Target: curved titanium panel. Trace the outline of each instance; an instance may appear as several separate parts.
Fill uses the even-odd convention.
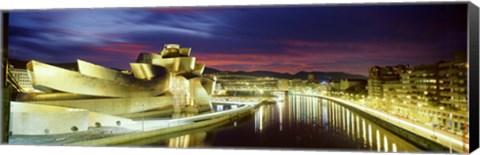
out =
[[[84,95],[76,94],[61,92],[57,92],[53,93],[29,93],[19,94],[16,99],[18,101],[42,101],[61,100],[73,100],[88,99],[101,98],[103,97],[93,96],[88,96]]]
[[[172,84],[171,80],[174,75],[171,73],[164,74],[166,75],[156,77],[149,81],[145,81],[139,84],[142,86],[148,88],[147,93],[149,93],[149,96],[156,96],[164,94],[167,90],[168,91]]]
[[[130,83],[132,84],[124,84],[114,81],[110,81],[84,75],[78,72],[72,71],[31,60],[27,66],[32,76],[32,85],[35,87],[39,86],[76,94],[107,97],[121,97],[144,96],[155,96],[163,93],[169,88],[170,82],[169,75],[155,78],[150,81],[135,80]]]
[[[209,96],[213,95],[214,90],[215,92],[215,87],[216,81],[213,80],[209,78],[202,78],[202,85],[205,89],[208,95],[211,95]]]
[[[185,56],[188,57],[190,56],[191,48],[180,48],[179,52],[181,56]]]
[[[30,61],[31,64],[29,70],[33,71],[32,74],[32,85],[37,86],[41,86],[50,88],[66,92],[82,94],[86,95],[116,97],[127,96],[129,95],[127,90],[138,91],[142,91],[138,88],[132,87],[105,80],[100,80],[97,78],[91,77],[72,71],[49,65],[35,61]]]
[[[180,45],[176,44],[165,44],[164,47],[160,53],[163,56],[161,57],[167,58],[178,57],[182,56],[180,54]]]
[[[193,57],[178,57],[176,58],[168,58],[158,59],[152,60],[152,64],[164,67],[170,72],[183,73],[187,72],[191,72],[194,68],[196,59]]]
[[[201,63],[195,63],[194,69],[192,73],[193,74],[197,76],[201,76],[202,75],[205,68],[205,64]]]
[[[152,53],[143,52],[142,54],[141,52],[136,61],[138,63],[150,63],[151,65],[152,61],[152,60],[158,59],[162,59],[163,58],[162,56],[158,54]]]
[[[101,66],[88,62],[81,60],[77,60],[78,68],[79,68],[79,72],[84,75],[97,78],[115,82],[118,82],[124,84],[128,84],[131,80],[131,76],[122,73],[112,69]]]
[[[130,65],[132,69],[133,74],[135,77],[136,78],[144,80],[150,80],[155,77],[165,75],[167,70],[162,67],[158,66],[154,66],[150,64],[144,63],[130,63]]]
[[[201,79],[199,78],[191,78],[193,79],[189,79],[190,83],[190,93],[195,105],[204,106],[206,105],[211,106],[210,97],[207,92],[204,88],[201,83]]]

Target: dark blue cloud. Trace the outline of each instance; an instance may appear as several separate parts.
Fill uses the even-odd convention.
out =
[[[143,8],[121,9],[85,9],[63,10],[17,11],[11,13],[10,22],[9,42],[11,49],[15,49],[15,54],[11,58],[27,60],[32,59],[49,62],[70,61],[80,58],[111,67],[128,69],[128,61],[134,60],[137,54],[143,51],[158,52],[165,43],[177,43],[194,49],[193,53],[204,56],[203,60],[227,69],[240,69],[253,68],[247,64],[215,63],[207,58],[215,55],[226,58],[230,55],[259,55],[258,58],[269,58],[261,61],[273,61],[269,63],[262,63],[262,67],[279,69],[283,65],[287,73],[313,68],[320,70],[335,68],[341,71],[351,72],[351,68],[367,68],[371,65],[387,65],[391,63],[417,64],[424,63],[425,59],[436,61],[450,58],[453,52],[466,50],[467,33],[466,24],[466,4],[416,4],[414,5],[345,5],[313,6],[272,6],[250,7],[196,8]],[[307,59],[309,55],[319,57],[317,63],[314,58],[308,62],[292,58],[296,56]],[[357,72],[365,75],[367,69]],[[296,64],[306,67],[291,67]],[[290,59],[282,58],[287,56],[293,57]],[[103,58],[94,58],[94,55]]]

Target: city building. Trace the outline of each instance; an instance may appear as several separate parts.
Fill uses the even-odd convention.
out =
[[[376,98],[383,98],[383,90],[384,92],[383,84],[384,84],[389,81],[398,81],[402,78],[399,76],[403,73],[408,72],[408,71],[410,67],[408,66],[402,65],[398,65],[396,66],[388,66],[382,67],[378,66],[374,66],[369,69],[369,75],[367,89],[369,97]]]
[[[390,101],[395,100],[401,99],[405,92],[403,92],[404,88],[405,85],[399,81],[388,81],[383,84],[383,98],[387,99],[388,101],[390,98]]]
[[[401,70],[397,76],[389,75],[388,78],[383,78],[388,80],[378,80],[383,79],[379,75],[382,71],[382,67],[375,66],[370,69],[369,86],[368,88],[369,96],[376,98],[372,100],[374,105],[398,115],[420,122],[459,133],[468,126],[467,83],[467,74],[468,66],[465,52],[455,52],[453,60],[441,61],[437,63],[417,65],[408,70]]]
[[[402,87],[402,89],[406,88],[406,99],[402,99],[408,103],[415,104],[422,106],[429,106],[427,105],[436,106],[438,103],[438,85],[437,81],[438,77],[438,64],[423,64],[412,67],[414,68],[409,72],[405,73],[406,75],[402,78],[409,78],[400,80],[405,82],[406,87]]]
[[[340,80],[337,80],[330,82],[330,90],[333,91],[348,93],[357,94],[362,94],[366,95],[366,91],[365,88],[367,84],[367,80],[361,79],[344,79]]]
[[[465,130],[468,125],[468,95],[467,90],[468,86],[467,81],[468,77],[467,74],[468,68],[467,57],[466,52],[455,52],[452,61],[443,61],[439,62],[438,67],[438,90],[439,94],[438,98],[439,104],[438,108],[440,112],[437,113],[439,120],[442,124],[455,130]]]
[[[450,108],[461,111],[467,111],[467,73],[468,67],[467,60],[465,52],[458,52],[454,54],[454,59],[451,61],[443,61],[438,64],[439,70],[438,74],[439,78],[438,80],[439,96],[440,105],[446,108]]]
[[[215,94],[219,96],[238,96],[236,97],[245,96],[267,96],[276,91],[289,91],[312,92],[326,91],[327,85],[322,85],[317,82],[310,82],[304,79],[287,79],[268,77],[260,77],[240,74],[236,73],[221,72],[219,73],[210,74],[217,77],[216,83],[221,85],[221,87],[217,87]]]

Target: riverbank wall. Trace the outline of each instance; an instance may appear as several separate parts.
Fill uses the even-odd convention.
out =
[[[109,146],[117,144],[126,143],[130,141],[134,141],[143,139],[155,136],[165,135],[174,133],[187,131],[218,124],[225,124],[230,122],[237,121],[255,112],[255,109],[260,106],[269,102],[260,102],[260,103],[250,106],[246,107],[238,111],[234,111],[230,113],[227,113],[221,116],[211,118],[199,121],[195,121],[189,124],[182,125],[171,127],[153,130],[151,131],[139,132],[117,136],[98,139],[86,141],[77,142],[64,145],[75,146]]]
[[[434,152],[448,152],[450,149],[436,142],[422,136],[416,134],[403,128],[397,126],[389,122],[370,114],[344,103],[330,99],[315,95],[309,95],[293,94],[295,95],[313,97],[317,97],[328,100],[333,101],[340,104],[345,107],[359,114],[369,120],[389,131],[408,141],[409,142],[422,149],[427,150]]]

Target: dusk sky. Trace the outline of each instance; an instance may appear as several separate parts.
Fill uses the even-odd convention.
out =
[[[301,71],[335,71],[367,75],[369,66],[378,65],[385,65],[433,63],[437,61],[451,59],[453,51],[466,51],[467,41],[467,5],[385,5],[299,6],[196,8],[173,8],[91,9],[16,11],[10,12],[9,35],[10,58],[24,60],[36,60],[48,63],[73,62],[80,59],[108,67],[130,70],[129,63],[135,61],[140,52],[158,53],[165,43],[176,43],[184,47],[192,47],[192,56],[197,57],[197,62],[202,62],[213,68],[233,71],[242,70],[246,71],[263,70],[293,73]]]

